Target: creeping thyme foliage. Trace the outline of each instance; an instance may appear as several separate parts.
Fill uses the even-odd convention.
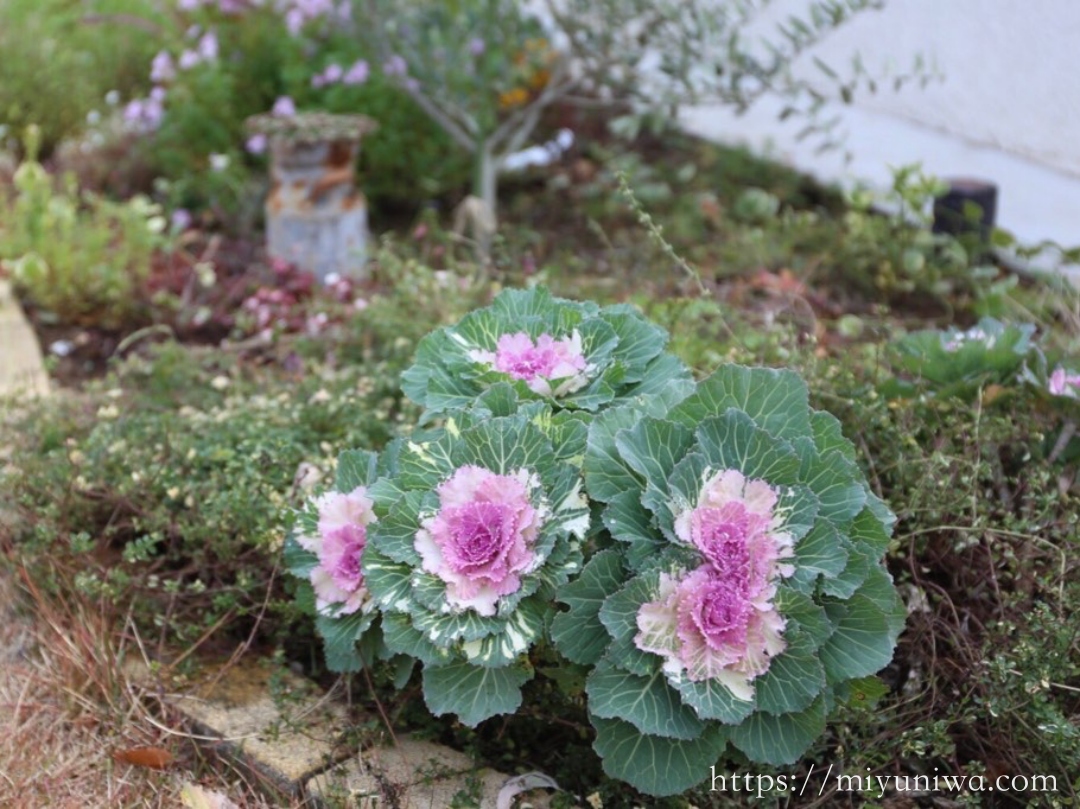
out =
[[[882,562],[895,517],[870,490],[835,417],[810,408],[806,385],[793,372],[726,366],[695,386],[677,359],[663,353],[666,335],[628,307],[600,307],[560,300],[541,289],[503,292],[492,305],[424,339],[403,388],[440,426],[394,441],[381,456],[353,452],[342,455],[336,491],[313,500],[290,543],[292,571],[309,581],[332,666],[357,665],[356,645],[421,661],[425,701],[435,714],[454,713],[468,725],[520,708],[522,685],[532,677],[532,648],[540,642],[587,670],[586,693],[598,751],[609,774],[653,795],[677,794],[702,780],[729,745],[751,760],[776,765],[793,763],[825,729],[827,718],[858,682],[888,664],[906,614]]]

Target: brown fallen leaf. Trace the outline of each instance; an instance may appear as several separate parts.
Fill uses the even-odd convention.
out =
[[[137,747],[112,753],[114,760],[136,766],[160,770],[165,768],[173,761],[173,756],[169,751],[156,747]]]

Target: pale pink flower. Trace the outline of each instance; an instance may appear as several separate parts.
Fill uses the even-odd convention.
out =
[[[207,33],[199,40],[198,47],[198,53],[201,58],[206,61],[212,61],[217,59],[219,51],[218,39],[213,31]]]
[[[342,83],[346,85],[353,86],[362,84],[367,81],[370,71],[368,63],[361,59],[354,63],[345,74],[342,78]]]
[[[271,115],[282,117],[290,117],[295,115],[297,111],[295,104],[290,96],[280,96],[275,102],[271,111]]]
[[[149,132],[158,128],[163,120],[165,113],[163,104],[164,98],[164,90],[156,87],[149,98],[132,100],[125,107],[123,113],[124,121],[135,130],[142,132]]]
[[[189,49],[184,49],[181,54],[178,61],[179,68],[182,70],[187,70],[192,68],[199,64],[201,59],[198,53]]]
[[[318,609],[323,609],[333,604],[343,604],[339,611],[340,615],[354,612],[361,607],[366,596],[361,567],[361,560],[366,541],[366,528],[358,525],[347,525],[324,534],[318,553],[319,565],[312,571],[310,579],[315,591]]]
[[[124,120],[130,124],[138,124],[142,119],[144,101],[137,99],[133,99],[125,105],[123,113]]]
[[[177,233],[184,231],[191,226],[193,219],[191,212],[183,208],[178,208],[173,211],[170,218],[171,222],[171,229]]]
[[[544,514],[530,503],[529,495],[534,483],[528,471],[521,470],[509,475],[499,475],[479,466],[463,466],[439,486],[440,509],[434,516],[423,520],[415,538],[415,547],[421,556],[423,569],[445,581],[447,602],[455,609],[472,609],[484,616],[495,615],[499,598],[516,592],[521,586],[521,576],[531,571],[538,562],[534,547]]]
[[[264,133],[256,133],[248,138],[246,142],[246,150],[252,154],[261,154],[265,152],[268,144],[267,137]]]
[[[383,71],[386,76],[405,76],[408,71],[408,66],[404,58],[399,55],[395,54],[390,56],[383,65]]]
[[[285,22],[287,31],[293,36],[297,36],[301,31],[306,21],[303,12],[297,8],[293,8],[288,10],[285,16]]]
[[[576,391],[587,385],[589,380],[587,374],[591,370],[584,355],[580,335],[576,330],[571,337],[556,339],[548,334],[542,334],[534,343],[531,337],[524,332],[502,335],[498,340],[495,352],[473,351],[469,356],[475,361],[485,363],[516,380],[523,380],[532,391],[544,396],[562,396]],[[560,383],[553,387],[552,382]]]
[[[776,513],[778,494],[766,481],[747,478],[737,470],[729,469],[714,473],[703,484],[696,506],[676,513],[674,528],[678,539],[697,548],[719,574],[743,564],[745,592],[749,599],[770,599],[775,591],[774,579],[792,575],[793,566],[782,561],[793,555],[793,537],[783,529],[782,516]]]
[[[176,76],[173,60],[170,54],[165,51],[160,51],[153,59],[151,65],[151,80],[156,83],[171,81]]]
[[[1058,396],[1064,396],[1072,398],[1077,398],[1080,393],[1080,374],[1071,374],[1059,364],[1050,375],[1048,382],[1048,390],[1051,395]]]

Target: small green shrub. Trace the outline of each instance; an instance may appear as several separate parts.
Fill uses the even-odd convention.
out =
[[[111,91],[126,95],[150,84],[144,67],[156,48],[155,36],[150,33],[160,21],[156,4],[150,0],[97,0],[75,4],[65,0],[3,0],[0,4],[0,92],[0,124],[7,126],[9,135],[18,135],[27,125],[39,125],[42,135],[42,155],[47,157],[61,140],[78,135],[86,126],[88,113],[105,108],[105,95]]]
[[[155,249],[164,243],[166,223],[159,207],[139,195],[122,204],[79,191],[72,177],[66,178],[60,191],[55,188],[54,180],[32,156],[20,166],[14,177],[15,195],[12,200],[0,200],[0,259],[18,287],[37,305],[65,323],[90,323],[107,328],[135,325],[146,316],[140,295]]]
[[[299,109],[365,114],[375,119],[380,128],[361,145],[361,188],[374,198],[413,202],[451,190],[469,181],[468,161],[456,156],[449,141],[405,93],[382,76],[376,57],[367,53],[348,24],[309,25],[296,34],[290,33],[282,14],[267,5],[228,15],[210,7],[177,15],[160,51],[170,66],[155,88],[162,96],[162,119],[150,121],[140,149],[165,181],[171,203],[188,209],[210,205],[220,213],[234,211],[258,192],[251,181],[261,172],[259,150],[246,151],[245,118],[271,109],[280,97],[289,97]],[[179,66],[183,53],[196,48],[200,41],[187,36],[190,25],[199,25],[200,36],[213,36],[218,54],[185,69]],[[372,62],[369,73],[362,81],[320,83],[315,79],[333,64],[340,73],[364,59]],[[149,58],[142,68],[150,75]]]
[[[833,274],[866,294],[878,294],[888,299],[910,294],[929,294],[940,299],[947,295],[960,295],[970,291],[972,280],[967,275],[975,257],[960,239],[948,235],[931,233],[930,228],[932,198],[944,190],[943,184],[934,178],[923,175],[918,166],[907,166],[894,170],[892,187],[881,203],[891,212],[883,216],[873,208],[880,202],[867,192],[854,192],[848,197],[849,210],[843,217],[842,237],[833,254]]]

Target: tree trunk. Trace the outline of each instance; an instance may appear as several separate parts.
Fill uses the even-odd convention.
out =
[[[474,180],[474,195],[484,202],[493,218],[497,215],[497,186],[498,162],[489,145],[484,143],[479,145],[476,154],[476,172]]]

